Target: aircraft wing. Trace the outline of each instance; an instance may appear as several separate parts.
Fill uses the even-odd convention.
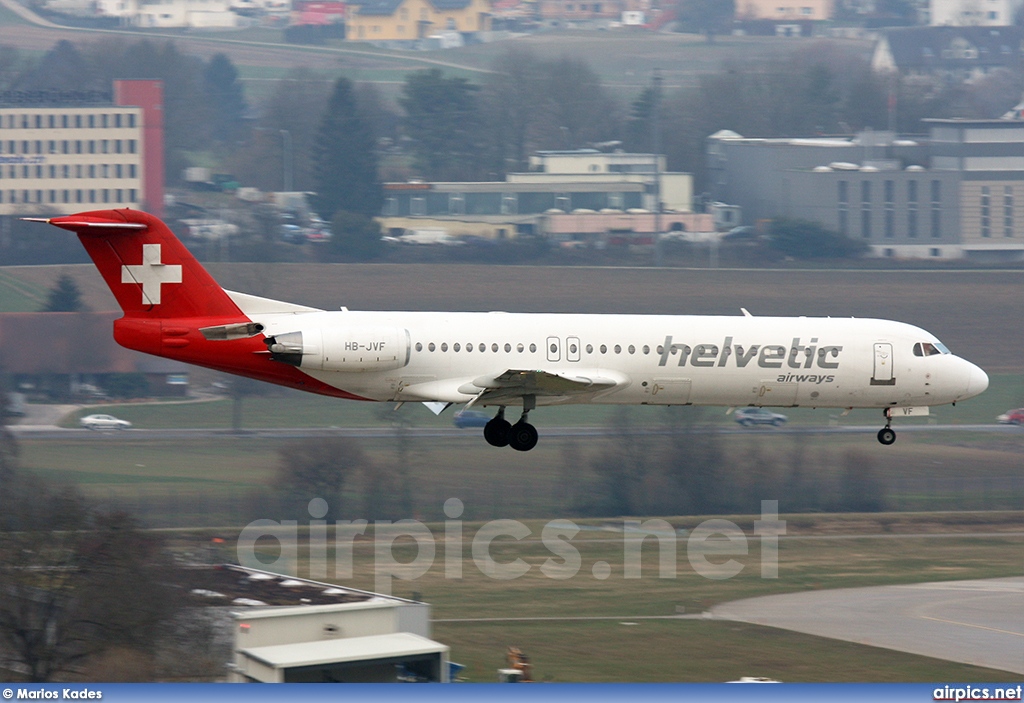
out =
[[[459,388],[459,392],[478,396],[471,404],[493,404],[503,400],[523,398],[526,394],[541,397],[565,397],[602,394],[629,385],[629,380],[625,376],[604,370],[600,372],[585,370],[578,372],[553,372],[541,370],[531,370],[509,369],[497,375],[479,377]]]

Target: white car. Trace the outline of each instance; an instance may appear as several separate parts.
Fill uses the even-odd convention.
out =
[[[93,430],[110,429],[127,429],[133,426],[131,422],[119,419],[113,416],[105,414],[94,414],[80,418],[80,425],[85,428]]]
[[[786,423],[788,419],[785,415],[773,412],[767,409],[759,407],[745,407],[736,410],[734,417],[736,422],[745,427],[761,424],[765,424],[778,427]]]

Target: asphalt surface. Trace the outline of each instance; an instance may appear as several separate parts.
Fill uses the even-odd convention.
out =
[[[760,597],[720,604],[710,612],[714,618],[746,622],[907,652],[920,655],[1024,674],[1024,581],[1022,577],[816,591]]]
[[[107,439],[114,437],[135,440],[164,440],[203,437],[245,436],[263,438],[301,438],[334,436],[368,438],[386,438],[396,436],[397,430],[387,426],[365,427],[330,427],[245,429],[237,433],[229,429],[190,428],[172,429],[139,429],[98,431],[74,428],[60,428],[53,425],[9,425],[11,432],[26,439]],[[727,427],[715,430],[724,435],[788,434],[856,434],[875,435],[882,426],[882,422],[870,426],[753,428]],[[898,434],[943,431],[999,433],[1024,436],[1024,428],[1010,425],[893,425]],[[406,436],[414,438],[479,439],[483,428],[422,427],[405,429]],[[536,424],[541,437],[602,437],[608,435],[608,429],[600,426],[586,427],[547,427],[542,424]],[[637,435],[661,435],[669,431],[636,429],[629,433]]]

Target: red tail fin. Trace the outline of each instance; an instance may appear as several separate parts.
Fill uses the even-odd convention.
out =
[[[51,224],[76,233],[110,288],[126,316],[153,319],[176,318],[227,318],[246,319],[243,313],[164,223],[157,218],[141,211],[123,209],[87,212],[45,220]]]

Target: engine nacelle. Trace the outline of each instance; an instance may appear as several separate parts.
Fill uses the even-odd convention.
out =
[[[388,327],[330,327],[276,335],[265,340],[273,360],[311,370],[351,372],[383,371],[401,368],[408,364],[411,353],[411,342],[408,330]]]

